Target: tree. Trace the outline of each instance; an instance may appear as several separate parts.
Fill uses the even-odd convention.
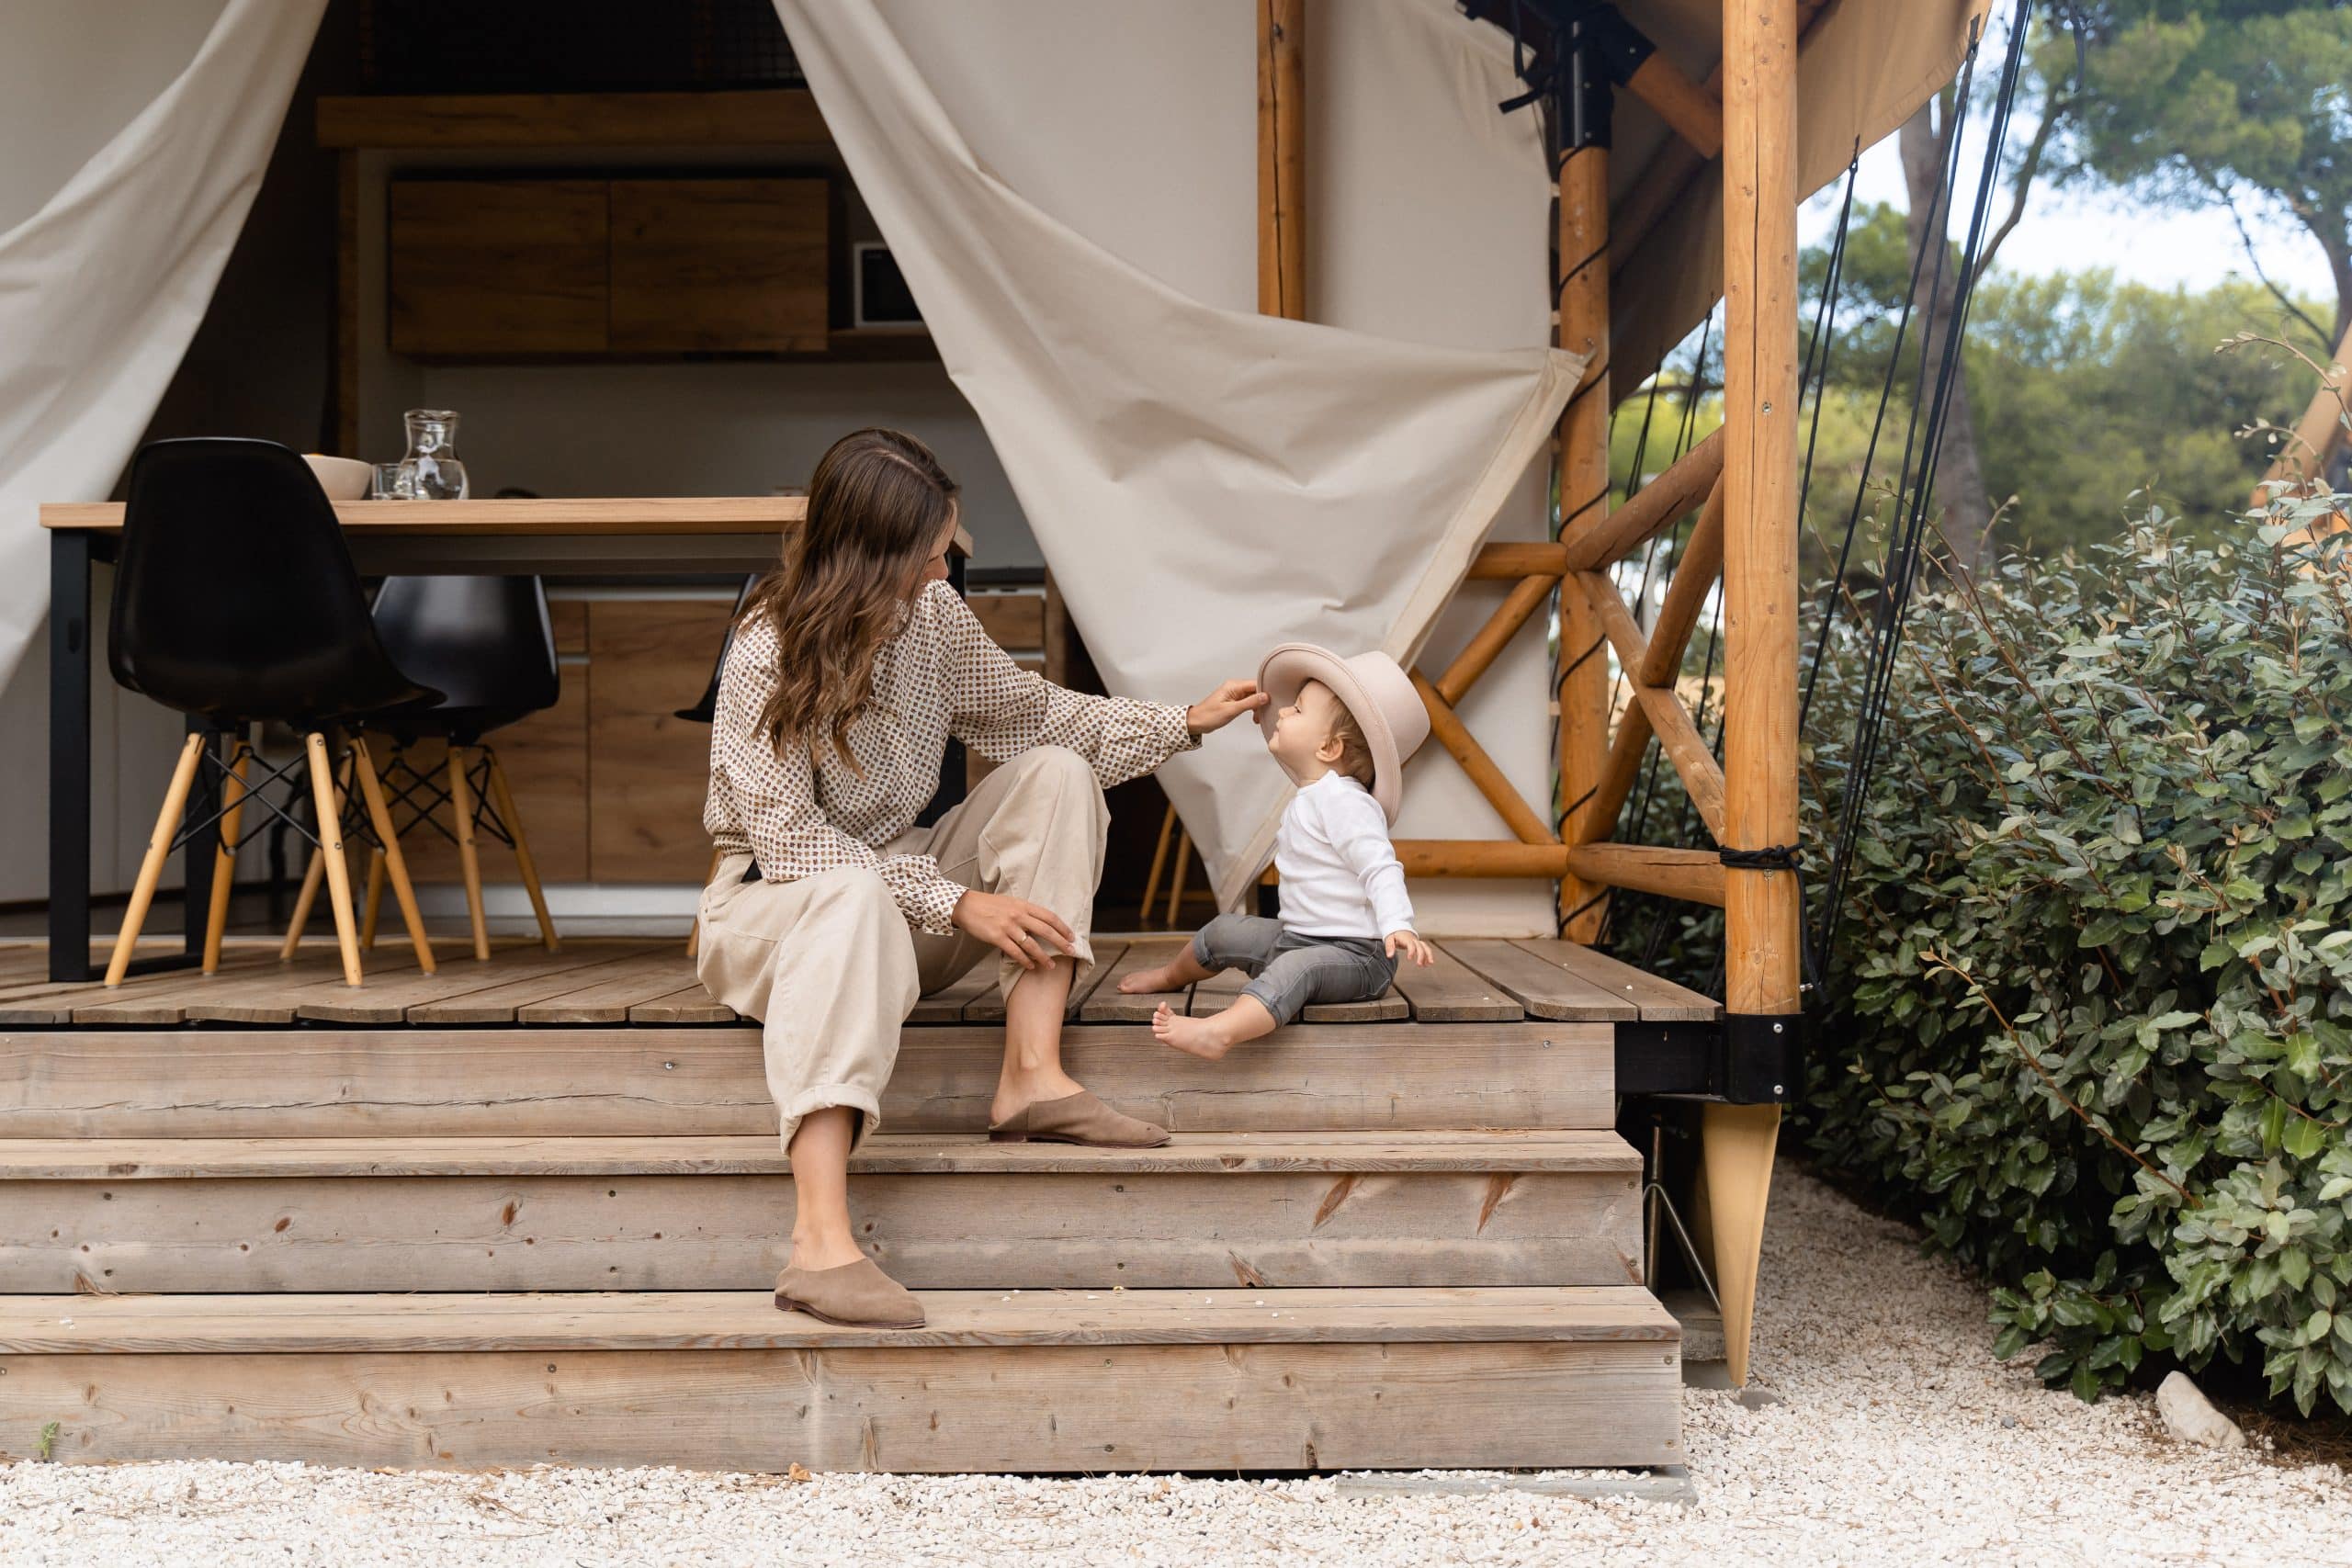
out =
[[[2229,212],[2257,276],[2269,286],[2267,270],[2245,225],[2247,214],[2266,208],[2290,215],[2324,252],[2335,290],[2333,327],[2274,286],[2270,291],[2326,355],[2352,324],[2352,0],[2085,0],[2078,6],[2083,89],[2064,126],[2062,176],[2090,173],[2148,199],[2177,207]],[[2064,81],[2077,71],[2077,44],[2055,28],[2035,52],[2036,73],[2045,81]]]

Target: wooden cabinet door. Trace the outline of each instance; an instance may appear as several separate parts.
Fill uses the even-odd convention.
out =
[[[828,183],[818,178],[618,179],[611,183],[610,347],[614,352],[818,352],[828,346]]]
[[[710,727],[674,717],[675,710],[693,705],[706,685],[732,607],[728,598],[693,601],[595,600],[588,607],[590,690],[588,720],[590,875],[596,882],[700,883],[707,868],[711,843],[701,824],[708,777]]]
[[[607,348],[609,300],[609,191],[605,180],[395,180],[390,184],[389,216],[390,340],[394,352],[420,355],[598,353]]]

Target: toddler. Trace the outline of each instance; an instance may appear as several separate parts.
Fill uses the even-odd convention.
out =
[[[1271,701],[1258,715],[1271,755],[1297,788],[1279,824],[1273,851],[1280,887],[1280,919],[1227,913],[1209,922],[1170,963],[1124,977],[1119,990],[1136,995],[1175,990],[1235,967],[1252,976],[1238,999],[1211,1018],[1184,1017],[1163,1003],[1151,1021],[1155,1037],[1173,1047],[1210,1060],[1295,1020],[1308,1004],[1374,999],[1389,988],[1400,953],[1422,966],[1432,963],[1430,948],[1415,932],[1404,874],[1388,837],[1401,795],[1401,766],[1428,736],[1428,715],[1409,679],[1395,660],[1375,652],[1346,660],[1309,645],[1285,643],[1268,656],[1258,679]]]

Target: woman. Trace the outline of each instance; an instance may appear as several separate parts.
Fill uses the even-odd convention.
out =
[[[1065,1074],[1059,1030],[1071,984],[1093,961],[1088,935],[1106,839],[1104,787],[1145,773],[1265,701],[1250,682],[1231,681],[1192,708],[1071,694],[1016,667],[944,581],[957,516],[956,485],[920,442],[896,432],[866,429],[838,441],[815,469],[805,524],[785,562],[746,601],[726,660],[714,724],[707,822],[722,859],[701,903],[700,978],[718,999],[763,1022],[764,1067],[794,1174],[797,1205],[790,1258],[777,1283],[776,1304],[842,1325],[910,1327],[923,1323],[920,1303],[858,1250],[846,1204],[846,1161],[876,1122],[904,1020],[920,996],[954,979],[994,949],[1006,1008],[1006,1050],[990,1111],[989,1137],[1148,1148],[1168,1141],[1165,1130],[1112,1111]],[[932,828],[912,826],[933,793],[948,737],[1002,764]]]

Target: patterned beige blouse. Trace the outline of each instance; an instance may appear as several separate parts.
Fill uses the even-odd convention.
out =
[[[761,731],[759,716],[775,686],[777,649],[772,621],[741,626],[726,659],[714,722],[705,825],[721,853],[751,852],[764,879],[787,883],[846,865],[872,867],[882,876],[911,927],[944,935],[964,886],[943,875],[932,856],[879,852],[910,827],[935,793],[946,742],[951,734],[982,757],[1001,761],[1038,745],[1063,745],[1088,759],[1105,788],[1151,771],[1173,754],[1197,746],[1182,706],[1074,694],[1022,669],[989,639],[968,605],[944,581],[933,581],[913,604],[904,630],[881,650],[875,671],[876,701],[850,730],[850,747],[864,769],[862,777],[829,748],[814,767],[807,746],[788,742],[779,756]]]

